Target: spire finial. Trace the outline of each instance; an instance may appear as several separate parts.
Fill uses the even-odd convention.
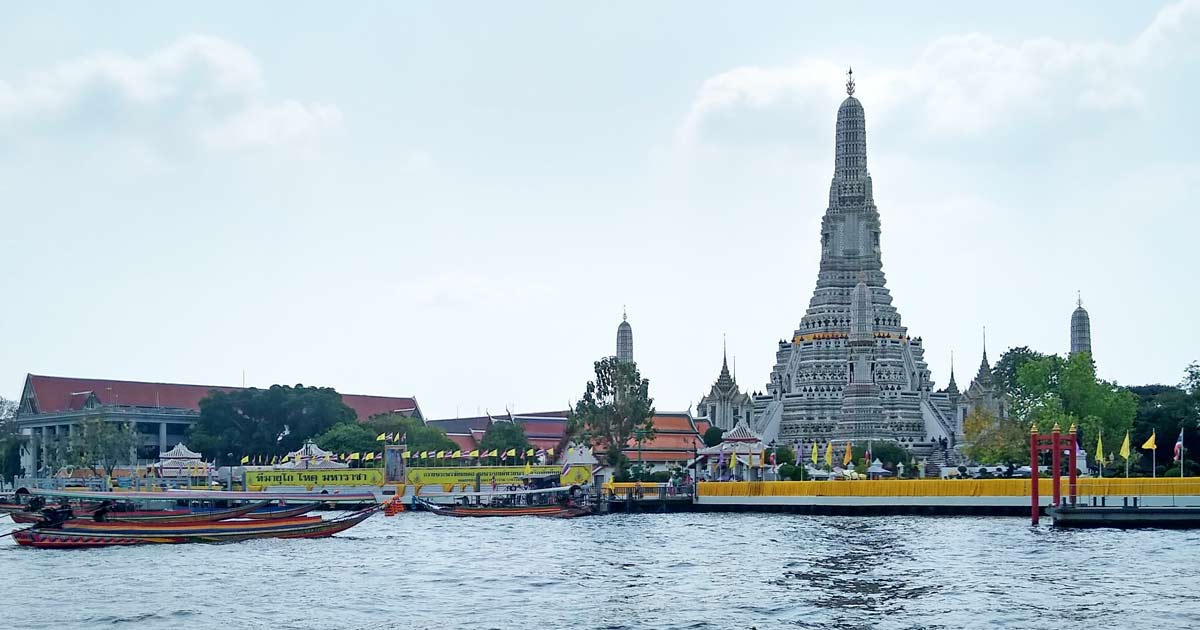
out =
[[[1082,307],[1082,303],[1081,292],[1080,290],[1077,290],[1077,305],[1078,307]]]
[[[954,352],[955,351],[951,350],[951,364],[950,368],[951,372],[951,378],[953,378],[954,372]]]
[[[627,310],[625,305],[623,305],[623,321],[627,321]]]
[[[853,96],[855,89],[855,83],[853,79],[853,71],[851,66],[847,72],[846,91],[849,96]]]

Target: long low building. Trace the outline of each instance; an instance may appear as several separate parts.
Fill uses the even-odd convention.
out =
[[[177,443],[184,442],[189,428],[199,420],[199,402],[213,391],[235,391],[243,388],[233,387],[101,379],[72,378],[27,374],[16,416],[17,431],[31,438],[30,448],[22,450],[22,465],[27,475],[36,475],[45,461],[38,445],[44,445],[48,440],[68,435],[79,422],[93,419],[130,423],[139,434],[138,459],[151,460]],[[412,417],[423,418],[416,398],[342,394],[342,401],[355,411],[360,420],[387,413],[396,413]]]

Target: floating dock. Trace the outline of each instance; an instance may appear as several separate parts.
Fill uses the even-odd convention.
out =
[[[1200,528],[1200,506],[1128,507],[1076,506],[1053,507],[1049,512],[1053,519],[1053,526],[1061,528],[1118,528],[1122,529],[1151,528],[1183,529]]]
[[[702,482],[684,496],[653,484],[644,484],[639,497],[635,484],[608,484],[604,486],[609,512],[703,511],[708,512],[779,512],[809,514],[880,515],[902,514],[1028,516],[1031,508],[1030,479],[1005,479],[944,480],[938,479],[843,481]],[[1139,505],[1139,509],[1193,506],[1200,510],[1200,478],[1103,478],[1081,478],[1076,481],[1077,505],[1105,506]],[[1038,503],[1043,513],[1052,506],[1053,484],[1052,479],[1039,479]],[[1068,479],[1061,479],[1060,493],[1064,498],[1070,496]]]

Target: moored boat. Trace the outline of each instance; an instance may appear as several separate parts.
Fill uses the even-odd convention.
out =
[[[327,537],[357,525],[380,508],[375,506],[330,519],[302,516],[289,518],[187,523],[145,523],[97,522],[80,519],[70,519],[56,524],[46,523],[13,533],[12,537],[19,545],[43,548],[78,548],[151,544],[214,543],[236,542],[261,538],[314,538]]]
[[[425,501],[422,501],[424,507],[433,513],[444,516],[465,517],[497,517],[520,516],[536,516],[566,518],[571,518],[590,514],[590,510],[570,505],[540,505],[524,506],[456,505],[442,506]]]
[[[586,501],[586,495],[579,492],[579,488],[575,486],[493,492],[466,492],[452,495],[457,501],[452,504],[439,504],[424,497],[414,498],[415,505],[441,516],[474,517],[540,516],[545,517],[570,518],[593,514],[588,504],[579,502],[576,498]]]

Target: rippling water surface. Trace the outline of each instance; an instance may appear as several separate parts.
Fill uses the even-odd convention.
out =
[[[0,539],[0,615],[9,628],[227,628],[244,629],[505,628],[965,628],[1200,627],[1200,607],[1194,590],[1200,583],[1200,533],[1168,531],[1057,531],[1010,518],[865,518],[738,514],[619,515],[573,520],[527,518],[449,519],[423,513],[373,518],[345,533],[326,540],[266,540],[219,546],[189,545],[58,551],[19,548],[8,538]],[[15,527],[3,518],[0,534]]]

